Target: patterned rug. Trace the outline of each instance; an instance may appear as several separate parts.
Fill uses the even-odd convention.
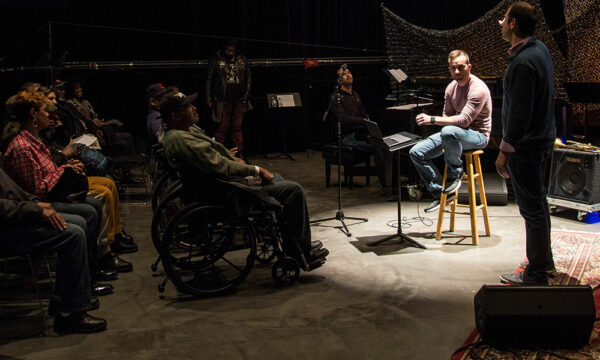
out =
[[[558,274],[549,282],[553,285],[589,285],[596,289],[600,284],[600,233],[575,232],[560,230],[552,230],[552,248],[555,264]],[[533,360],[570,359],[600,359],[600,321],[596,321],[595,325],[588,345],[578,351],[568,350],[554,350],[550,352],[522,350],[509,352],[497,350],[485,345],[471,347],[454,355],[451,360],[492,359],[516,359]],[[480,341],[479,334],[475,328],[463,345],[473,344]],[[596,309],[596,317],[600,317],[600,291],[594,291],[594,297]],[[524,271],[521,267],[514,272]]]

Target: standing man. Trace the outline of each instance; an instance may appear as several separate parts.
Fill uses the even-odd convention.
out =
[[[526,2],[515,2],[508,9],[503,20],[499,22],[502,28],[502,38],[511,44],[508,54],[511,58],[504,77],[502,119],[503,138],[496,163],[497,173],[506,178],[511,178],[520,212],[525,221],[526,233],[526,251],[529,263],[525,271],[515,274],[501,274],[502,282],[518,285],[548,283],[548,272],[554,269],[550,238],[550,218],[546,195],[546,173],[551,155],[556,134],[554,112],[553,63],[547,47],[533,36],[537,21],[537,13],[534,7]]]
[[[433,196],[433,201],[423,210],[428,213],[439,209],[441,193],[450,194],[459,189],[463,172],[461,156],[463,150],[481,149],[487,146],[491,130],[492,101],[489,89],[483,81],[471,73],[472,66],[467,53],[462,50],[453,50],[448,57],[449,71],[454,80],[448,85],[445,91],[445,102],[442,116],[432,116],[422,113],[415,118],[419,126],[428,125],[442,125],[441,131],[432,135],[415,145],[409,152],[411,159],[429,191]],[[447,170],[446,187],[442,189],[442,176],[431,160],[443,155]]]
[[[225,144],[226,135],[230,130],[233,147],[237,147],[239,152],[243,152],[242,120],[248,107],[248,99],[251,83],[251,77],[246,58],[237,52],[237,40],[228,40],[225,45],[211,60],[209,65],[206,84],[207,104],[212,109],[213,120],[219,123],[214,135],[215,139],[221,144]]]

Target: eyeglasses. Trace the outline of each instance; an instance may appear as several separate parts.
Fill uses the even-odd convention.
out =
[[[459,64],[461,65],[449,66],[448,65],[448,69],[452,71],[461,70],[466,70],[468,68],[468,64]]]

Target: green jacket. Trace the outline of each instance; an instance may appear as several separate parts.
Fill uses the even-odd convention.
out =
[[[253,176],[255,175],[255,167],[250,165],[237,162],[228,150],[224,146],[208,137],[201,131],[191,127],[189,131],[179,130],[168,130],[164,136],[163,143],[168,158],[189,164],[206,173],[210,173],[223,178]]]

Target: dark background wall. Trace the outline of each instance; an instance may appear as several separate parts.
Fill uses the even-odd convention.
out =
[[[46,1],[20,0],[0,1],[0,67],[44,65],[48,64],[48,21],[52,21],[52,57],[54,61],[66,54],[66,61],[82,61],[86,62],[208,59],[219,47],[223,36],[241,37],[240,50],[250,58],[385,56],[383,20],[378,1],[344,0],[284,1],[280,0],[208,1],[125,1],[109,0],[93,2],[70,0]],[[322,66],[305,72],[302,67],[261,67],[253,69],[254,84],[251,98],[256,110],[248,113],[246,124],[246,144],[252,151],[272,150],[280,146],[281,126],[285,123],[290,136],[288,144],[297,150],[309,143],[322,141],[328,129],[319,121],[327,104],[327,96],[334,84],[336,65]],[[100,114],[107,118],[116,117],[124,121],[132,132],[144,137],[145,102],[143,96],[145,87],[155,81],[177,85],[186,93],[199,92],[204,99],[205,68],[153,70],[149,69],[93,70],[64,72],[57,74],[60,79],[75,78],[82,80],[88,96]],[[483,0],[477,1],[457,0],[450,2],[414,0],[385,1],[387,7],[406,20],[420,26],[437,29],[455,28],[473,21],[496,5],[497,1]],[[381,116],[385,106],[384,97],[390,91],[388,79],[382,71],[386,64],[365,64],[352,66],[357,88],[370,114]],[[17,71],[0,74],[0,99],[7,99],[25,81],[48,82],[49,74],[45,72]],[[309,100],[302,109],[273,112],[267,110],[265,95],[274,92],[299,92]],[[548,0],[542,3],[550,27],[560,27],[563,1]],[[203,123],[207,126],[208,112],[202,100],[198,105]],[[308,111],[308,122],[304,121],[304,111]]]

